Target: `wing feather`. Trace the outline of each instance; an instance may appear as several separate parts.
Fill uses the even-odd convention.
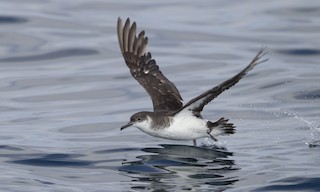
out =
[[[183,105],[182,104],[182,99],[179,92],[173,83],[168,80],[162,73],[157,65],[155,60],[152,58],[151,53],[147,51],[148,38],[145,36],[145,32],[141,31],[137,38],[136,33],[136,23],[134,22],[130,28],[130,19],[128,17],[123,28],[122,24],[122,20],[118,17],[118,23],[117,27],[118,39],[121,51],[125,61],[130,70],[131,74],[144,88],[147,92],[151,98],[153,103],[154,111],[167,110],[175,111],[180,109]]]
[[[208,90],[200,95],[196,97],[191,100],[180,109],[175,114],[183,110],[187,110],[191,111],[196,115],[200,116],[200,112],[203,110],[204,106],[210,102],[224,91],[228,89],[234,85],[252,69],[258,64],[266,61],[269,59],[265,59],[261,61],[258,61],[266,54],[265,52],[265,48],[261,48],[260,50],[247,67],[245,68],[236,75],[217,86],[213,88]]]

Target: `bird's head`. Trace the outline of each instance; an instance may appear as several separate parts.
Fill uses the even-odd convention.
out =
[[[151,119],[149,115],[148,117],[148,112],[140,112],[133,114],[130,118],[130,120],[126,125],[122,126],[120,130],[122,130],[128,127],[133,126],[143,130],[146,129],[148,129],[150,127],[150,123]]]

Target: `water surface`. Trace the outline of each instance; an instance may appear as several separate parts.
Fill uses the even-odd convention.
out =
[[[1,191],[229,191],[320,191],[319,119],[320,115],[320,36],[319,1],[268,1],[264,2],[248,1],[164,1],[158,2],[132,1],[48,1],[33,0],[29,1],[2,1],[0,20],[0,148]],[[208,140],[198,140],[202,147],[193,147],[192,142],[166,140],[149,136],[133,128],[120,132],[119,128],[128,121],[131,114],[138,111],[152,109],[151,101],[143,89],[131,76],[121,56],[116,35],[116,21],[119,16],[137,21],[138,29],[145,29],[149,40],[149,48],[164,74],[178,87],[185,102],[230,77],[246,66],[262,46],[267,46],[269,61],[258,66],[234,87],[222,94],[205,108],[203,116],[214,121],[224,116],[237,126],[237,133],[229,137],[219,137],[218,144]]]

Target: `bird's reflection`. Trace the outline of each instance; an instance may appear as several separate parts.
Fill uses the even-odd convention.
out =
[[[133,179],[133,189],[141,189],[153,191],[197,190],[206,189],[223,190],[228,188],[239,179],[230,175],[237,169],[233,160],[227,158],[233,154],[224,149],[216,148],[208,148],[180,145],[164,145],[164,144],[159,147],[151,148],[143,148],[142,150],[148,154],[137,156],[138,161],[124,161],[122,166],[119,169],[125,174]]]

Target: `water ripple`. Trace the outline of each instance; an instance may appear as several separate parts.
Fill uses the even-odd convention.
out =
[[[268,186],[258,188],[252,191],[320,191],[320,187],[319,182],[320,184],[320,178],[318,177],[313,178],[301,177],[291,177],[287,178],[274,181]]]
[[[92,164],[93,163],[89,161],[77,160],[73,159],[76,157],[78,157],[82,155],[68,154],[45,154],[47,155],[42,155],[39,157],[27,159],[23,159],[19,160],[7,161],[10,163],[26,165],[37,166],[43,166],[47,167],[48,166],[59,167],[64,166],[68,167],[81,166],[87,166]]]
[[[319,90],[309,91],[305,91],[301,93],[295,95],[294,98],[301,100],[313,100],[320,99],[320,88]]]
[[[0,16],[0,24],[13,24],[20,23],[24,23],[28,21],[26,18],[11,16]]]
[[[316,49],[309,49],[305,48],[307,49],[290,49],[278,51],[281,52],[279,53],[291,55],[304,56],[309,56],[318,55],[320,54],[320,50]]]
[[[87,49],[81,48],[83,49],[78,48],[75,48],[71,49],[59,50],[47,53],[36,55],[26,56],[22,56],[18,57],[18,56],[13,57],[9,57],[0,59],[0,62],[21,62],[36,61],[49,60],[63,58],[67,57],[84,56],[98,54],[99,52],[95,50],[91,49]]]

